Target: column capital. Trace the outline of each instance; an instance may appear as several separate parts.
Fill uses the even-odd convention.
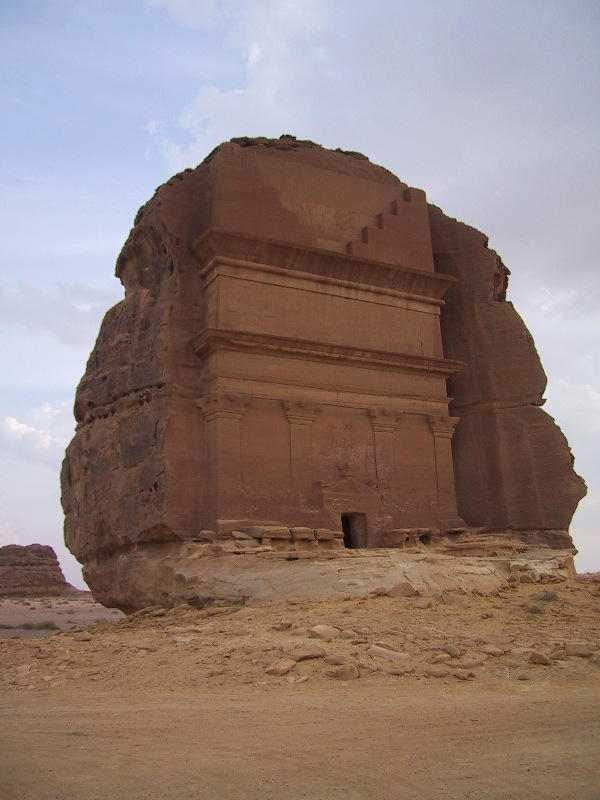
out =
[[[311,425],[313,422],[318,411],[318,405],[304,401],[284,400],[283,405],[288,420],[290,424],[301,425]]]
[[[385,408],[369,408],[368,411],[374,431],[377,432],[393,432],[396,428],[398,423],[398,419],[402,412],[397,411]]]
[[[446,438],[451,439],[454,433],[454,429],[460,420],[460,417],[453,417],[442,415],[428,415],[429,420],[433,434],[435,438]]]
[[[209,421],[216,418],[221,418],[240,419],[249,407],[251,402],[251,398],[244,396],[220,392],[210,392],[195,401],[205,418]]]

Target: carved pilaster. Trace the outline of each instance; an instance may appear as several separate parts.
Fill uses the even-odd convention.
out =
[[[311,479],[311,447],[310,430],[318,410],[318,406],[304,401],[298,401],[284,400],[283,404],[289,425],[290,447],[290,478],[300,491],[309,492]]]
[[[250,398],[219,392],[212,392],[199,399],[197,403],[203,414],[206,424],[206,479],[205,483],[206,491],[205,503],[206,515],[204,526],[217,531],[219,518],[235,516],[241,512],[242,498],[241,421],[250,404]]]
[[[453,435],[456,426],[461,419],[458,417],[452,417],[441,415],[429,415],[429,420],[434,437],[446,438],[451,439]]]
[[[285,400],[283,403],[286,415],[290,424],[305,425],[311,425],[315,418],[318,409],[318,405],[302,401],[295,401]]]
[[[197,405],[201,410],[207,422],[217,418],[223,418],[240,419],[248,408],[250,404],[250,398],[219,392],[210,392],[203,397],[197,400]]]
[[[368,412],[370,417],[373,430],[375,469],[377,484],[380,489],[389,488],[395,480],[394,465],[393,434],[397,427],[400,412],[384,408],[370,408]]]
[[[456,499],[451,441],[456,426],[461,418],[442,415],[429,415],[429,420],[433,436],[437,483],[438,507],[440,522],[440,528],[445,529],[460,528],[465,526],[464,521],[458,517]]]
[[[398,422],[398,418],[401,412],[391,410],[384,408],[369,408],[369,414],[374,432],[381,432],[392,433],[396,429]]]

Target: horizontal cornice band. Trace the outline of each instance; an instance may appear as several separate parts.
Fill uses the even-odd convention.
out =
[[[363,258],[324,249],[256,237],[246,234],[238,234],[210,227],[193,244],[192,249],[204,268],[219,257],[266,265],[291,272],[301,272],[323,278],[329,278],[392,290],[417,296],[421,299],[440,302],[447,289],[457,281],[456,277],[436,272],[420,270]]]
[[[344,363],[395,370],[425,373],[446,377],[459,371],[465,366],[462,362],[451,360],[353,347],[237,330],[207,328],[191,341],[192,348],[197,355],[204,357],[221,349],[234,350],[238,352],[251,352],[276,354],[282,357]]]

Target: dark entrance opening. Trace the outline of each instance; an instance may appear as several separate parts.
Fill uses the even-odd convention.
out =
[[[345,547],[351,549],[363,548],[367,546],[367,532],[366,515],[362,513],[356,513],[345,513],[341,515],[341,519],[343,535],[343,542]]]

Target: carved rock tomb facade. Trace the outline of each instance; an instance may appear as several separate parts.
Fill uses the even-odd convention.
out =
[[[328,150],[284,136],[280,140],[238,139],[221,145],[195,169],[175,175],[141,210],[116,265],[126,298],[107,313],[76,397],[77,432],[65,458],[62,480],[67,545],[85,566],[86,578],[101,600],[127,606],[113,587],[126,583],[140,557],[158,566],[184,543],[195,541],[278,549],[324,552],[333,548],[394,547],[475,527],[492,531],[507,530],[569,548],[568,524],[585,487],[573,470],[568,443],[541,406],[546,380],[529,333],[505,296],[508,272],[483,235],[427,204],[425,195],[359,154]]]

